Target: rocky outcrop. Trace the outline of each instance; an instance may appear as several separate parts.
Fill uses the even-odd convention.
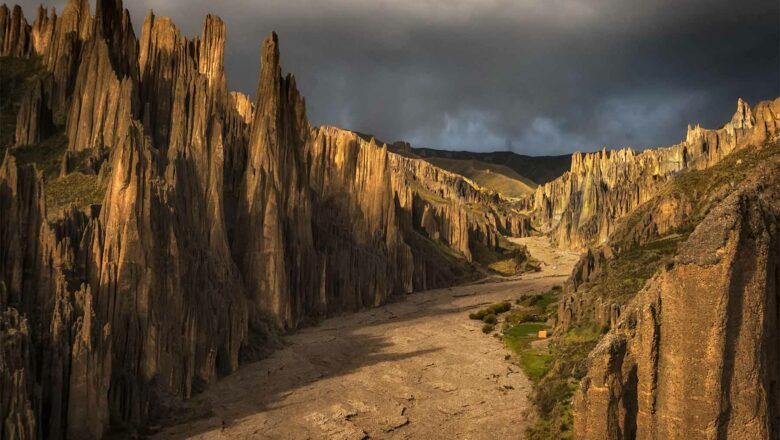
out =
[[[780,322],[777,315],[780,293],[777,276],[780,270],[780,238],[777,225],[780,218],[780,165],[775,161],[761,179],[753,179],[739,186],[703,220],[680,248],[672,266],[658,274],[627,307],[617,324],[590,355],[588,373],[575,400],[575,434],[583,439],[662,438],[777,438],[780,433],[780,398],[777,392],[780,370],[776,347],[780,346]]]
[[[278,317],[280,325],[293,328],[302,318],[378,305],[390,295],[434,286],[443,280],[436,275],[437,268],[424,260],[416,265],[407,238],[417,230],[426,230],[420,217],[427,208],[426,226],[438,230],[437,239],[471,259],[470,240],[478,240],[495,248],[500,232],[522,231],[524,218],[503,208],[495,195],[486,194],[456,175],[434,167],[426,162],[397,155],[354,133],[330,127],[310,128],[306,120],[304,104],[298,93],[293,76],[281,77],[277,39],[273,34],[264,44],[261,76],[245,174],[240,190],[236,229],[241,231],[264,230],[263,234],[245,236],[233,242],[233,251],[246,277],[249,294],[262,314]],[[415,270],[427,274],[415,276]]]
[[[17,124],[15,132],[15,145],[31,145],[39,143],[56,132],[52,110],[49,105],[49,99],[51,95],[51,82],[46,79],[38,79],[32,86],[28,94],[23,98],[17,117]]]
[[[50,11],[40,7],[35,21],[32,26],[28,25],[19,7],[15,6],[11,14],[5,5],[0,6],[0,49],[0,56],[13,56],[19,58],[39,57],[49,74],[38,79],[36,85],[28,90],[28,95],[24,98],[22,111],[17,115],[17,121],[15,145],[23,145],[34,144],[41,141],[54,132],[54,126],[64,126],[70,110],[70,98],[73,93],[82,45],[92,37],[95,31],[94,20],[90,13],[88,0],[68,1],[59,18],[54,9]],[[118,6],[109,0],[101,0],[98,5],[97,12],[98,17],[104,16],[105,11],[116,11]],[[117,10],[122,11],[120,3]]]
[[[107,1],[98,3],[94,26],[93,37],[83,43],[80,58],[75,77],[71,101],[67,115],[66,133],[69,141],[69,150],[76,151],[111,148],[121,141],[127,135],[128,125],[138,112],[138,105],[136,96],[138,76],[137,54],[137,43],[127,11],[122,11],[121,4],[113,5]]]
[[[0,207],[0,252],[2,275],[1,323],[5,365],[1,367],[0,380],[10,381],[8,390],[14,390],[2,407],[5,433],[11,438],[33,438],[42,434],[48,438],[62,438],[66,435],[77,438],[99,437],[108,425],[108,414],[105,410],[109,378],[99,367],[110,361],[110,349],[100,348],[95,340],[101,340],[89,315],[91,296],[88,288],[72,286],[78,280],[70,276],[78,267],[69,236],[82,236],[85,224],[83,214],[73,212],[52,229],[44,223],[45,206],[41,179],[31,166],[19,167],[8,153],[0,170],[0,190],[3,202]],[[70,409],[80,417],[69,424],[67,417]],[[69,228],[71,235],[59,235]]]
[[[6,308],[2,297],[6,295],[4,283],[0,282],[0,328],[0,386],[3,391],[0,401],[0,417],[3,421],[2,438],[15,439],[32,439],[36,437],[36,418],[33,409],[34,395],[36,391],[34,387],[34,379],[30,376],[33,371],[33,350],[28,322],[15,308]]]
[[[624,306],[642,286],[647,279],[676,253],[677,244],[686,237],[708,212],[732,194],[736,185],[761,182],[774,173],[780,159],[780,147],[776,141],[742,149],[709,168],[681,172],[659,189],[658,194],[625,217],[616,227],[606,243],[588,249],[581,257],[563,287],[564,294],[558,309],[558,332],[566,332],[571,326],[583,323],[597,322],[604,328],[612,327]]]
[[[777,134],[780,127],[780,99],[762,102],[752,109],[744,101],[739,100],[734,118],[721,129],[711,130],[689,126],[686,140],[674,146],[636,153],[630,149],[583,154],[575,153],[572,159],[571,170],[559,178],[539,187],[533,197],[532,217],[535,226],[544,232],[548,232],[559,245],[579,249],[604,243],[622,219],[640,205],[652,198],[667,181],[682,170],[690,169],[699,170],[712,166],[734,151],[750,145],[759,145]]]
[[[31,28],[23,15],[21,7],[16,4],[11,11],[5,4],[0,5],[0,56],[10,56],[20,58],[29,58],[32,52],[31,35]]]
[[[220,376],[235,370],[242,359],[254,359],[272,346],[276,326],[292,329],[331,315],[381,304],[393,295],[447,285],[468,274],[473,243],[496,247],[502,234],[524,234],[530,222],[499,197],[426,162],[389,153],[387,147],[333,127],[311,127],[292,75],[282,76],[277,37],[273,33],[262,46],[262,71],[255,105],[244,95],[227,91],[223,60],[226,25],[216,16],[206,16],[202,36],[186,39],[169,19],[149,14],[137,40],[128,14],[117,0],[100,0],[92,17],[86,1],[70,0],[61,17],[41,9],[29,30],[31,55],[40,56],[49,73],[29,91],[17,119],[17,143],[34,144],[46,138],[51,127],[63,127],[69,141],[60,173],[88,169],[106,189],[103,202],[83,212],[74,208],[46,222],[45,181],[32,167],[19,167],[9,153],[0,172],[0,278],[8,287],[0,312],[16,313],[29,324],[25,341],[37,355],[16,354],[6,371],[25,370],[25,379],[14,379],[15,401],[3,406],[11,430],[25,430],[47,438],[99,438],[111,428],[136,432],[153,417],[159,407],[193,395]],[[5,328],[23,328],[20,319]]]

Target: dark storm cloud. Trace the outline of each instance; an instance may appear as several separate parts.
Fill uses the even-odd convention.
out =
[[[733,114],[738,96],[753,102],[780,96],[780,7],[777,0],[737,1],[707,0],[528,0],[408,0],[404,1],[330,0],[251,1],[247,0],[126,0],[138,30],[148,10],[172,17],[187,36],[199,33],[205,13],[219,14],[228,24],[226,63],[230,87],[253,95],[257,83],[259,42],[272,30],[279,32],[284,68],[295,73],[313,123],[336,125],[374,134],[385,140],[405,139],[416,145],[477,150],[512,149],[521,153],[546,154],[620,146],[650,147],[674,143],[684,137],[687,122],[713,127],[721,125]],[[33,1],[23,5],[31,17]]]

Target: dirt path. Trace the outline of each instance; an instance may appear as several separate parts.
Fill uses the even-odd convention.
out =
[[[168,427],[155,436],[162,439],[195,438],[322,439],[405,438],[440,439],[521,438],[529,423],[528,398],[530,383],[518,368],[505,360],[506,352],[501,342],[482,333],[480,323],[466,319],[468,312],[483,305],[546,290],[564,280],[577,258],[573,254],[551,249],[544,238],[525,238],[517,241],[528,246],[533,256],[544,262],[542,272],[526,275],[517,280],[477,284],[417,293],[408,296],[405,301],[362,312],[326,320],[321,325],[299,331],[285,339],[289,345],[263,361],[244,366],[189,402],[192,413],[204,415],[194,420]]]

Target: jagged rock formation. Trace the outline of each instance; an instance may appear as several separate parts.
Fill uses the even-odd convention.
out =
[[[330,127],[310,127],[293,76],[282,77],[277,37],[273,33],[262,46],[262,72],[254,105],[246,96],[228,91],[224,73],[225,24],[217,17],[207,15],[201,37],[185,39],[169,19],[149,14],[137,39],[128,14],[119,0],[99,0],[94,18],[86,0],[71,0],[60,15],[40,9],[35,24],[28,26],[22,14],[0,9],[0,45],[9,56],[40,58],[48,71],[27,93],[17,117],[16,145],[36,144],[60,129],[68,136],[68,150],[61,159],[63,176],[73,171],[82,152],[90,157],[88,169],[106,189],[103,202],[83,212],[74,208],[52,221],[46,221],[46,181],[32,166],[18,166],[10,149],[0,171],[0,281],[8,287],[0,303],[0,344],[9,361],[0,365],[0,383],[10,385],[12,399],[0,401],[5,431],[53,438],[99,438],[110,429],[138,430],[166,402],[189,397],[221,375],[237,369],[240,359],[251,359],[268,350],[275,325],[290,329],[326,316],[380,304],[393,295],[450,284],[469,274],[473,243],[496,249],[502,234],[527,234],[530,222],[497,195],[477,187],[465,179],[420,160],[402,157],[351,132]]]
[[[622,220],[605,244],[588,249],[575,266],[569,279],[564,285],[564,294],[558,308],[558,332],[564,332],[579,323],[597,322],[604,328],[614,327],[626,304],[641,287],[645,279],[649,277],[676,253],[678,243],[684,240],[709,211],[733,192],[738,182],[762,180],[775,171],[772,165],[777,163],[778,147],[776,141],[765,145],[749,147],[734,153],[717,164],[703,170],[683,172],[660,188],[657,195],[640,206]],[[630,278],[623,283],[615,278]],[[638,277],[640,284],[629,282]]]
[[[538,187],[532,199],[526,202],[530,208],[534,226],[550,235],[558,245],[579,249],[604,243],[622,219],[638,206],[653,197],[666,182],[681,170],[690,169],[700,170],[712,166],[734,151],[749,145],[759,145],[778,132],[780,125],[780,99],[769,102],[761,102],[753,110],[744,101],[739,100],[734,118],[721,129],[711,130],[689,126],[686,140],[674,146],[636,153],[630,149],[583,154],[574,153],[571,170],[555,180]]]
[[[780,344],[780,321],[777,313],[780,302],[780,239],[777,232],[780,212],[780,162],[775,160],[763,168],[761,172],[738,187],[701,222],[679,250],[673,265],[652,279],[628,306],[614,328],[599,344],[590,357],[589,370],[575,401],[575,434],[581,439],[666,438],[777,438],[780,434],[780,396],[777,392],[780,370],[777,349]]]
[[[0,8],[0,42],[0,56],[10,56],[22,58],[26,58],[30,56],[32,48],[31,40],[30,27],[22,13],[21,7],[16,4],[11,11],[4,3]]]

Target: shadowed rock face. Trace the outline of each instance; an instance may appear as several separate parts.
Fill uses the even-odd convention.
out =
[[[686,140],[677,145],[637,153],[630,149],[583,154],[575,153],[572,158],[571,170],[556,180],[537,187],[536,193],[526,202],[531,211],[534,225],[544,232],[548,232],[558,245],[578,249],[605,243],[622,219],[639,205],[651,199],[664,184],[680,171],[688,169],[701,170],[712,166],[734,151],[749,145],[760,145],[776,133],[780,127],[780,99],[762,102],[752,109],[740,99],[734,117],[723,128],[712,130],[689,126]]]
[[[780,345],[779,303],[780,241],[777,228],[780,217],[780,167],[776,161],[769,174],[741,186],[709,213],[680,248],[672,267],[657,275],[629,304],[615,327],[599,344],[590,356],[588,373],[575,400],[575,434],[582,439],[668,438],[777,438],[780,433],[780,397],[777,390],[780,373],[777,349]]]
[[[73,208],[53,221],[46,221],[45,182],[32,166],[21,166],[7,153],[0,169],[0,341],[0,384],[13,392],[0,398],[4,436],[39,435],[48,438],[99,438],[111,428],[136,430],[169,401],[185,398],[238,367],[240,359],[254,359],[274,345],[272,326],[291,329],[326,316],[381,304],[392,295],[448,285],[468,275],[473,242],[496,247],[501,234],[523,235],[530,223],[495,194],[421,160],[402,157],[351,132],[331,127],[310,127],[293,76],[282,77],[278,41],[274,33],[263,43],[256,103],[227,89],[223,64],[225,26],[219,18],[207,15],[201,37],[185,39],[169,19],[149,14],[137,39],[127,13],[119,0],[100,0],[93,18],[86,1],[71,0],[60,15],[40,9],[34,25],[28,25],[19,9],[0,8],[0,54],[24,58],[39,57],[49,73],[30,89],[17,116],[16,145],[37,143],[62,126],[69,140],[62,172],[67,173],[74,155],[87,151],[106,191],[103,202],[83,212]]]

